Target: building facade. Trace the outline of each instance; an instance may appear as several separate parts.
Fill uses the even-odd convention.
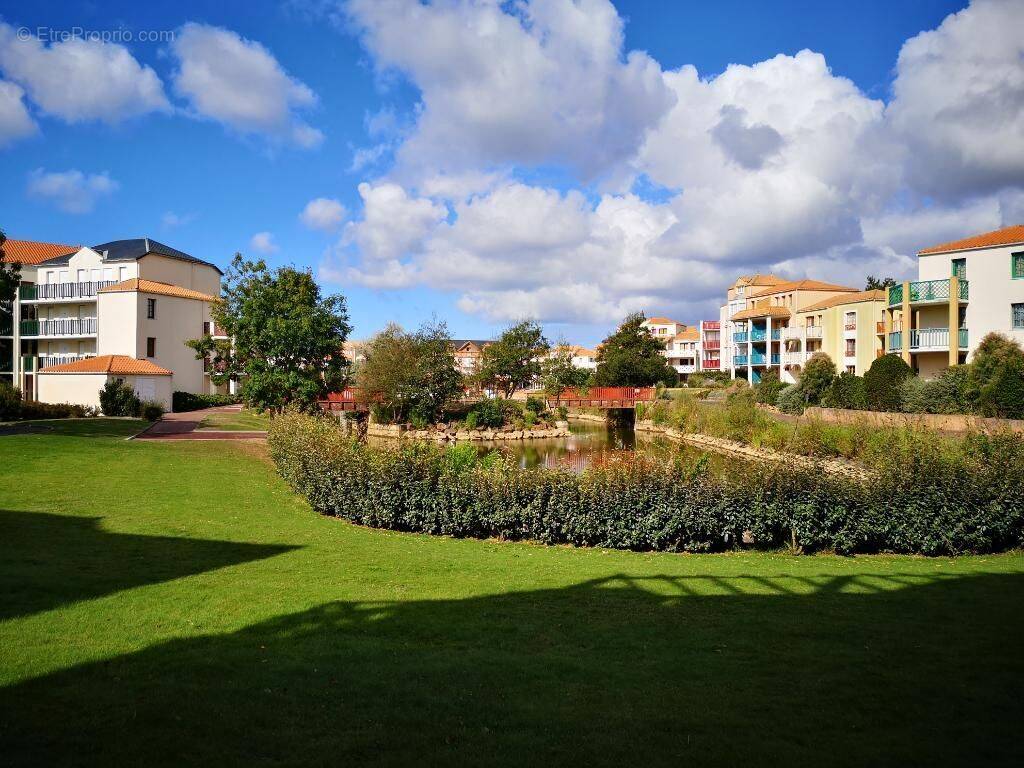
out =
[[[1024,345],[1024,225],[1017,225],[924,249],[918,253],[918,280],[904,282],[889,289],[885,317],[885,343],[887,352],[900,355],[922,377],[931,378],[949,366],[968,361],[987,333],[999,332]]]
[[[5,243],[5,260],[16,261],[29,254],[22,262],[22,281],[15,299],[0,320],[0,347],[11,383],[22,389],[25,397],[50,402],[69,402],[98,406],[99,380],[129,369],[142,399],[159,399],[169,411],[171,404],[166,388],[198,394],[215,392],[206,364],[184,343],[208,333],[217,335],[209,309],[220,293],[221,272],[216,266],[150,239],[141,238],[79,248],[21,241],[12,249]],[[149,381],[140,371],[155,377],[170,377]]]
[[[720,320],[706,320],[700,322],[698,357],[699,371],[721,371],[721,331]]]
[[[788,326],[782,329],[783,350],[782,355],[783,380],[793,381],[812,354],[822,351],[831,358],[840,372],[844,371],[863,376],[876,357],[883,354],[884,320],[887,292],[883,290],[872,290],[835,296],[810,305],[798,311]]]

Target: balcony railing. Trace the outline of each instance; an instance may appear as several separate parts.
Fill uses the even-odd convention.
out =
[[[811,339],[821,339],[823,334],[822,326],[816,326],[805,326],[805,332],[806,338]]]
[[[766,365],[766,358],[765,354],[754,352],[750,357],[750,365]]]
[[[720,359],[707,359],[702,361],[701,366],[703,369],[718,370],[720,367]]]
[[[56,355],[38,355],[38,368],[42,368],[70,363],[90,358],[96,356],[91,354],[80,355],[74,354],[60,354]]]
[[[0,316],[0,336],[13,336],[13,318],[9,316]]]
[[[857,326],[856,322],[846,322],[844,327],[846,331],[853,331],[857,330]]]
[[[734,343],[746,343],[749,338],[749,334],[746,332],[735,332],[733,337]]]
[[[95,297],[99,289],[117,283],[113,280],[102,281],[41,284],[22,286],[18,292],[22,301],[70,300]]]
[[[780,353],[773,353],[770,357],[770,365],[780,365]]]
[[[720,329],[720,321],[705,321],[703,324],[703,328],[707,330],[716,330]]]
[[[774,328],[771,333],[771,338],[773,341],[777,341],[781,339],[782,335],[782,328]]]
[[[748,363],[748,355],[735,355],[733,358],[734,366],[746,366]]]
[[[29,373],[35,371],[35,358],[31,356],[22,356],[22,368],[24,372]]]
[[[23,320],[20,324],[20,332],[22,336],[56,337],[63,336],[73,336],[94,335],[96,331],[96,318],[57,318],[55,319]]]
[[[797,351],[795,352],[783,352],[781,360],[783,365],[802,365],[806,358],[805,353]]]
[[[703,348],[707,350],[716,350],[720,349],[720,340],[705,340],[703,343]]]
[[[750,332],[750,340],[754,342],[760,342],[765,341],[767,337],[765,329],[755,329]]]
[[[950,299],[950,279],[940,279],[942,280],[919,281],[909,283],[909,294],[908,298],[910,303],[923,303],[944,302]],[[889,306],[902,304],[904,298],[903,285],[889,287]],[[966,302],[969,297],[969,282],[961,279],[958,283],[958,300]]]
[[[948,328],[922,328],[909,331],[909,351],[945,350],[949,348],[950,338]],[[889,333],[889,351],[902,351],[902,341],[903,335],[901,331]],[[957,341],[959,350],[968,348],[969,336],[968,329],[960,327],[957,331]]]
[[[885,331],[885,321],[876,321],[875,328],[876,326],[876,335],[884,335]]]

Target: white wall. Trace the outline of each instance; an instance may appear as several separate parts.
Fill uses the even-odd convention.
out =
[[[42,373],[37,375],[37,397],[39,401],[46,403],[68,403],[88,406],[99,407],[99,392],[107,380],[107,374],[103,373],[89,374],[48,374]]]
[[[146,279],[167,283],[202,292],[215,297],[220,296],[220,274],[212,267],[150,253],[139,260],[139,277]]]
[[[949,279],[952,271],[952,261],[956,258],[965,258],[969,293],[966,311],[966,325],[968,330],[969,360],[980,341],[987,333],[995,331],[1006,335],[1024,345],[1024,330],[1014,330],[1011,326],[1011,303],[1024,303],[1024,279],[1011,279],[1011,253],[1024,251],[1024,246],[981,249],[973,251],[925,255],[919,257],[919,280]],[[938,324],[944,327],[948,325],[948,320]]]

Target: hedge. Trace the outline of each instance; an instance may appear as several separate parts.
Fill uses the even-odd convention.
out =
[[[267,442],[281,476],[320,513],[379,528],[465,537],[506,539],[636,550],[715,552],[736,548],[748,530],[760,548],[779,548],[794,542],[805,552],[828,550],[843,553],[895,552],[937,555],[999,551],[1024,546],[1024,441],[1018,436],[973,437],[971,459],[952,458],[937,451],[924,451],[897,471],[882,472],[870,482],[826,473],[816,468],[754,464],[724,476],[713,474],[704,461],[655,462],[639,454],[612,460],[581,473],[543,468],[522,470],[496,453],[480,461],[465,445],[447,449],[424,443],[402,443],[386,448],[370,447],[345,436],[330,419],[288,414],[273,420]]]
[[[185,412],[220,406],[236,404],[240,401],[238,397],[233,395],[201,394],[197,394],[181,391],[175,391],[172,396],[172,411],[177,412]]]

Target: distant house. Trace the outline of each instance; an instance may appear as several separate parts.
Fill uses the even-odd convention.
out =
[[[453,339],[451,342],[454,354],[456,368],[464,375],[472,375],[479,370],[483,349],[490,344],[492,340],[472,339]]]

